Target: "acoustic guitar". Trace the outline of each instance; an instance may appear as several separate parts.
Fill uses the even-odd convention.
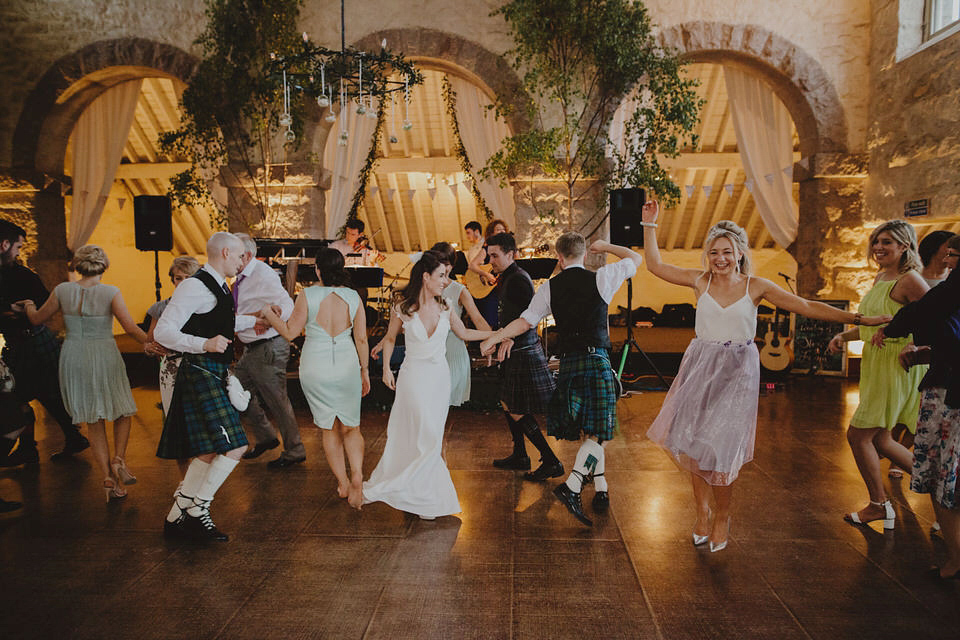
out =
[[[470,293],[475,299],[480,299],[485,297],[493,290],[495,285],[486,285],[479,275],[468,268],[463,277],[463,283]],[[481,269],[491,274],[493,268],[489,265],[481,265]]]
[[[794,355],[790,345],[792,338],[789,328],[789,313],[786,314],[787,328],[785,335],[781,335],[781,324],[780,309],[776,308],[774,321],[766,333],[764,339],[765,344],[760,351],[760,363],[763,368],[772,372],[781,372],[787,370],[793,363]]]

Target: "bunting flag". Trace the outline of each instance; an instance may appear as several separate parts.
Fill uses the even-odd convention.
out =
[[[692,197],[695,190],[695,185],[685,185],[685,188],[688,199]]]
[[[379,190],[379,187],[373,185],[370,189],[370,195],[371,197],[375,197]]]
[[[793,173],[794,171],[793,166],[789,166],[789,167],[783,169],[783,173],[787,176],[788,179],[792,181],[793,177]]]
[[[772,174],[767,174],[764,176],[769,185],[773,185],[774,181],[774,175]]]
[[[804,157],[797,163],[800,166],[805,170],[809,170],[809,157]]]
[[[54,180],[55,179],[47,175],[45,175],[44,178],[44,184],[43,189],[46,190]]]
[[[435,188],[429,188],[427,190],[431,200],[435,200],[437,189]]]
[[[396,189],[390,188],[388,188],[387,192],[387,196],[388,200],[392,201],[395,193],[396,193]]]
[[[61,182],[60,185],[60,191],[61,197],[62,197],[66,196],[70,188],[67,184]]]
[[[456,182],[452,182],[452,183],[448,185],[454,198],[456,198],[458,194],[457,184]]]
[[[121,211],[123,209],[126,201],[126,198],[117,198],[117,201],[118,207]]]
[[[710,185],[704,185],[703,188],[704,194],[708,197],[711,195],[712,191],[712,186]]]
[[[753,188],[753,181],[749,179],[745,180],[745,186],[748,191],[752,194]]]
[[[409,189],[408,192],[408,198],[412,201],[413,201],[416,191],[415,189]]]
[[[732,197],[733,196],[734,186],[733,184],[725,184],[724,187],[725,191],[727,192],[728,196]]]

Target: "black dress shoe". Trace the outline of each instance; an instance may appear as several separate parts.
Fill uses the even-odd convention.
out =
[[[184,517],[182,516],[175,521],[171,522],[165,519],[164,522],[163,534],[165,538],[186,538],[187,534],[182,527]]]
[[[36,447],[25,448],[21,446],[0,461],[0,467],[14,467],[26,464],[35,464],[39,462],[39,456]]]
[[[62,450],[51,455],[51,461],[60,461],[72,458],[73,455],[89,448],[90,444],[87,438],[79,434],[69,439]]]
[[[559,461],[548,463],[544,461],[536,470],[524,474],[524,479],[538,482],[543,481],[549,478],[558,477],[562,476],[564,472],[563,464]]]
[[[247,450],[242,456],[243,459],[254,459],[260,456],[267,451],[278,447],[280,443],[278,439],[275,438],[266,442],[258,443],[253,447]]]
[[[584,513],[582,508],[581,495],[572,491],[565,482],[558,485],[553,492],[555,495],[564,505],[579,521],[588,526],[592,526],[592,522]]]
[[[511,470],[518,470],[525,471],[531,469],[531,462],[528,456],[514,452],[510,456],[493,460],[493,466],[500,469]]]
[[[280,469],[292,466],[305,462],[306,458],[294,459],[290,459],[282,456],[267,463],[267,468],[272,469]]]
[[[218,541],[225,542],[229,540],[229,536],[217,529],[210,516],[209,511],[205,511],[199,516],[192,516],[187,513],[183,515],[179,526],[185,536],[193,540],[201,542],[212,541]]]
[[[606,491],[596,491],[592,501],[592,507],[596,510],[603,510],[608,509],[610,504],[608,492]]]

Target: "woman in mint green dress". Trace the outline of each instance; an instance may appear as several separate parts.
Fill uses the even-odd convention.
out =
[[[89,437],[96,461],[104,474],[103,488],[108,501],[125,497],[126,493],[121,484],[134,484],[136,479],[126,466],[125,456],[130,429],[130,417],[136,414],[137,408],[133,399],[125,368],[113,334],[113,318],[117,319],[123,328],[141,343],[147,342],[147,336],[137,325],[130,314],[117,287],[101,283],[101,276],[110,263],[103,249],[95,245],[85,245],[76,250],[70,267],[81,276],[80,281],[60,283],[41,308],[37,310],[29,300],[20,303],[32,324],[39,325],[61,310],[66,327],[66,337],[61,349],[59,371],[61,390],[65,406],[74,423],[88,425]],[[115,457],[110,458],[105,426],[105,420],[113,421]]]
[[[305,330],[306,338],[301,352],[299,373],[301,385],[311,411],[314,422],[322,430],[322,441],[327,461],[338,482],[338,495],[358,510],[362,504],[362,469],[364,442],[359,430],[361,399],[370,389],[365,311],[358,293],[349,287],[350,279],[344,268],[344,255],[336,249],[324,248],[317,252],[316,265],[319,284],[305,288],[297,298],[292,316],[284,323],[268,305],[261,313],[281,335],[291,342]],[[350,465],[350,475],[346,471],[345,456]]]
[[[896,514],[885,493],[880,458],[885,457],[900,468],[912,469],[912,453],[891,437],[891,430],[898,424],[904,424],[912,433],[916,429],[920,400],[918,386],[926,371],[926,366],[915,367],[906,372],[898,362],[898,354],[913,338],[888,339],[882,348],[874,347],[870,341],[877,328],[858,326],[833,337],[828,348],[834,352],[841,350],[845,341],[864,340],[860,379],[860,403],[851,421],[847,437],[859,470],[868,490],[870,504],[859,511],[845,514],[844,518],[855,525],[881,520],[885,529],[894,529]],[[911,225],[901,220],[891,220],[876,228],[869,237],[870,257],[880,266],[873,288],[863,297],[859,309],[861,315],[894,315],[901,307],[922,297],[929,288],[919,272],[921,264],[917,250],[917,237]]]

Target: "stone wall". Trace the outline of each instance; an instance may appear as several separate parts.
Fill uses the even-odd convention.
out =
[[[870,222],[902,217],[906,201],[924,198],[931,198],[931,216],[911,220],[921,225],[931,219],[960,218],[960,127],[960,34],[956,34],[897,61],[898,33],[898,2],[891,0],[874,0],[874,35],[870,58],[874,85],[869,118],[869,175],[865,196],[866,217]]]

